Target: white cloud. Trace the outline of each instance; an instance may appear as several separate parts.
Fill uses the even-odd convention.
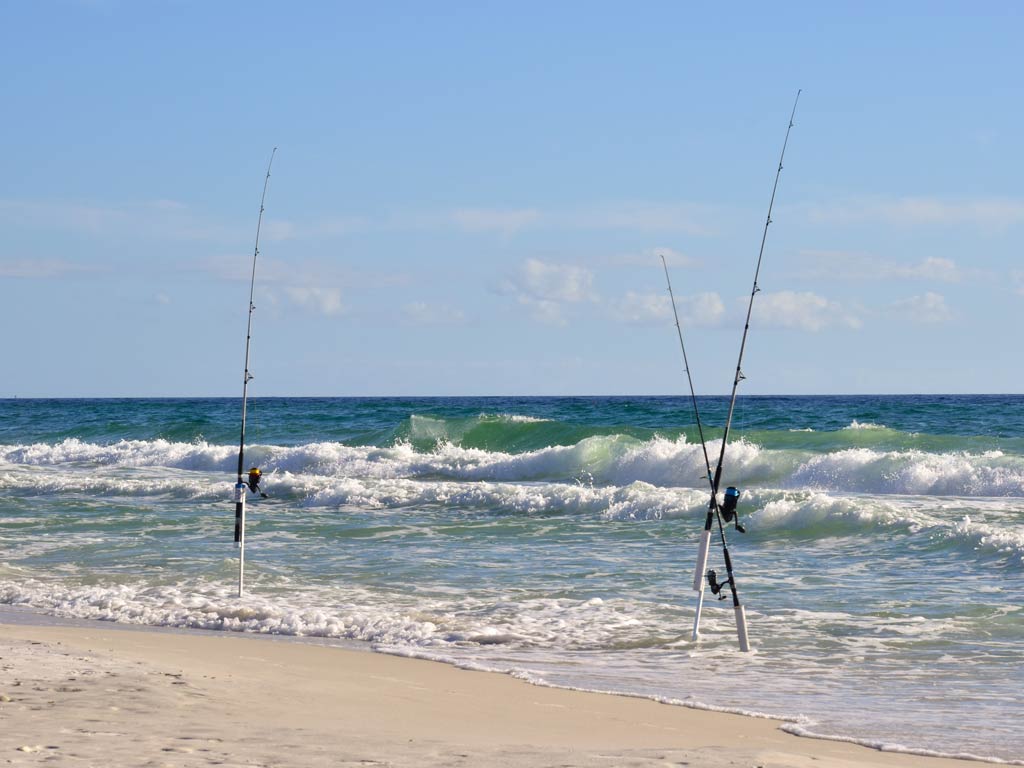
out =
[[[719,324],[725,314],[725,306],[718,294],[711,292],[704,292],[691,297],[685,297],[680,302],[679,309],[682,322],[686,322],[690,325],[701,326],[713,326]]]
[[[966,276],[964,271],[953,260],[942,257],[927,257],[916,263],[904,263],[880,259],[866,254],[837,251],[806,251],[802,255],[805,259],[812,260],[813,266],[806,271],[807,276],[836,278],[854,280],[890,280],[894,279],[917,280],[928,280],[951,283],[961,282]]]
[[[403,314],[407,321],[414,325],[421,326],[456,325],[462,324],[465,320],[464,311],[444,305],[434,305],[423,302],[414,302],[405,305],[402,310]]]
[[[709,235],[715,230],[709,223],[715,216],[715,210],[709,206],[690,203],[664,203],[639,201],[588,205],[572,209],[506,208],[464,207],[446,211],[400,213],[380,218],[376,226],[382,230],[423,229],[430,230],[452,228],[469,232],[495,232],[506,236],[526,230],[546,229],[571,231],[620,230],[643,232],[681,232],[693,235]]]
[[[641,325],[652,324],[658,324],[671,321],[672,317],[672,311],[669,297],[665,295],[648,293],[643,295],[629,290],[624,297],[613,304],[612,313],[615,318],[624,323]]]
[[[47,200],[39,201],[0,199],[0,219],[17,225],[48,229],[59,229],[101,238],[125,236],[193,241],[212,241],[220,243],[252,243],[255,233],[256,217],[248,222],[239,220],[227,225],[205,212],[195,210],[185,203],[163,199],[131,203],[77,202]],[[366,229],[367,221],[356,217],[328,216],[298,222],[265,216],[261,226],[261,242],[277,242],[295,239],[312,239],[338,236]]]
[[[712,210],[707,206],[690,203],[625,202],[590,207],[556,214],[552,218],[565,228],[591,230],[617,229],[646,232],[682,232],[693,235],[708,235],[714,232],[708,223],[712,217]]]
[[[622,323],[643,325],[668,323],[675,324],[670,298],[667,294],[637,293],[629,290],[625,296],[612,305],[612,315]],[[724,304],[717,293],[702,293],[694,296],[684,297],[677,297],[677,306],[682,327],[703,327],[718,325],[725,312]]]
[[[324,236],[328,237],[345,235],[366,230],[371,226],[365,218],[354,216],[333,215],[319,218],[311,225],[306,228],[306,234],[313,236]]]
[[[805,207],[808,217],[815,221],[849,223],[876,221],[900,225],[935,225],[966,224],[991,229],[1000,229],[1024,223],[1024,200],[1012,198],[986,198],[955,200],[920,197],[903,197],[892,199],[877,198],[846,201],[826,206],[809,206]]]
[[[44,279],[63,276],[69,274],[100,271],[95,267],[58,259],[17,259],[0,262],[0,277],[35,279]]]
[[[268,220],[263,222],[261,234],[267,239],[273,241],[282,241],[294,238],[297,234],[297,228],[292,222],[283,220]]]
[[[1010,274],[1011,283],[1014,287],[1015,293],[1024,296],[1024,270],[1012,270]]]
[[[264,257],[262,247],[256,270],[256,291],[276,306],[286,302],[306,311],[328,316],[341,314],[349,310],[342,298],[343,290],[358,285],[361,291],[370,286],[395,285],[405,281],[405,274],[396,272],[385,275],[369,275],[350,272],[335,262],[316,260],[308,260],[298,263]],[[212,257],[192,263],[191,267],[201,272],[213,275],[217,278],[245,284],[247,291],[252,272],[252,251],[245,255]]]
[[[534,319],[542,324],[563,326],[567,325],[567,320],[563,312],[563,306],[557,302],[520,296],[518,299],[520,303],[531,308]]]
[[[933,324],[940,324],[952,319],[953,313],[946,303],[944,296],[933,292],[927,292],[923,295],[919,295],[895,302],[889,306],[891,310],[899,314],[907,316],[915,323],[928,325]]]
[[[97,237],[122,236],[126,235],[181,240],[208,240],[231,241],[244,237],[242,230],[213,222],[204,215],[194,212],[184,203],[162,199],[135,203],[117,204],[57,201],[31,201],[0,199],[0,218],[23,226],[65,230]]]
[[[832,326],[837,326],[856,329],[861,327],[862,322],[856,314],[839,303],[810,292],[780,291],[782,292],[760,294],[754,302],[754,314],[758,323],[768,326],[797,329],[812,332],[817,332]]]
[[[316,313],[330,316],[341,313],[343,308],[340,289],[333,287],[322,286],[307,284],[284,285],[283,290],[290,301],[303,308]]]
[[[593,300],[597,297],[593,292],[593,273],[586,268],[569,265],[551,264],[532,258],[527,260],[514,280],[521,293],[537,299],[573,303],[589,300]]]
[[[619,266],[643,266],[647,267],[656,266],[661,267],[661,256],[664,255],[669,267],[678,267],[685,268],[699,266],[699,261],[685,254],[668,247],[655,247],[638,252],[619,255],[608,259],[607,263]]]
[[[473,232],[482,232],[495,231],[508,235],[512,234],[538,222],[542,216],[536,209],[498,209],[464,208],[455,210],[451,214],[451,220],[461,229]]]
[[[563,312],[564,305],[599,300],[593,289],[594,274],[589,270],[578,266],[548,263],[532,258],[526,261],[515,274],[503,284],[501,292],[515,296],[519,303],[532,308],[536,320],[549,324],[564,325],[566,321]]]
[[[961,272],[954,262],[950,259],[939,257],[928,257],[918,264],[894,268],[894,275],[899,276],[926,279],[952,283],[960,282],[962,278]]]
[[[663,256],[669,267],[692,267],[699,266],[702,262],[687,255],[670,248],[664,247],[660,247],[651,250],[652,255],[656,256],[659,260]]]
[[[684,202],[666,203],[638,201],[587,205],[575,208],[543,209],[535,207],[501,208],[467,206],[444,210],[378,212],[370,215],[331,214],[296,220],[264,218],[261,235],[267,242],[329,238],[365,231],[457,231],[475,233],[495,233],[508,236],[527,230],[584,231],[622,230],[640,232],[681,232],[693,235],[708,235],[715,228],[708,224],[717,216],[713,207]],[[114,202],[0,199],[0,222],[38,228],[61,229],[98,237],[135,237],[227,243],[250,242],[254,235],[254,225],[239,219],[227,222],[179,201],[161,199],[139,202]]]

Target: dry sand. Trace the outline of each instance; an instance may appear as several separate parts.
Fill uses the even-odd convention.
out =
[[[96,766],[106,768],[125,766],[633,766],[781,767],[904,766],[908,768],[965,768],[979,763],[886,753],[850,744],[796,737],[780,731],[776,721],[700,711],[639,699],[537,687],[504,675],[461,670],[442,664],[319,645],[226,635],[76,627],[0,624],[0,765]]]

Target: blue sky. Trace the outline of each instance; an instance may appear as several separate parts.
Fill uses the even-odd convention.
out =
[[[721,7],[677,2],[495,3],[9,2],[0,3],[0,60],[5,76],[0,185],[0,318],[5,330],[0,396],[235,396],[240,391],[249,272],[263,175],[272,147],[279,147],[268,194],[256,290],[252,359],[253,395],[683,394],[686,385],[658,253],[669,257],[696,386],[701,394],[728,394],[771,187],[793,98],[803,89],[778,194],[745,361],[745,394],[1020,392],[1024,369],[1016,337],[1024,312],[1024,173],[1021,33],[1024,9],[1019,3],[742,3]]]

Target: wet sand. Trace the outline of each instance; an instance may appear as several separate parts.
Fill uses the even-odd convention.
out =
[[[974,762],[882,752],[853,744],[797,737],[781,731],[777,721],[689,709],[641,699],[537,687],[506,675],[462,670],[443,664],[315,644],[231,635],[111,628],[103,625],[71,626],[1,623],[0,628],[0,765],[143,766],[703,766],[708,768],[902,766],[909,768],[964,768]]]

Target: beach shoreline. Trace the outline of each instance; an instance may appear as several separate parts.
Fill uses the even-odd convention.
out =
[[[443,663],[322,644],[284,641],[274,637],[154,629],[149,627],[33,621],[33,614],[19,613],[16,620],[0,622],[0,757],[9,765],[51,764],[120,766],[137,765],[227,765],[558,766],[658,765],[798,767],[814,765],[945,768],[978,764],[956,759],[885,752],[845,742],[795,736],[780,729],[781,721],[673,706],[642,698],[537,686],[501,673],[470,671]]]

